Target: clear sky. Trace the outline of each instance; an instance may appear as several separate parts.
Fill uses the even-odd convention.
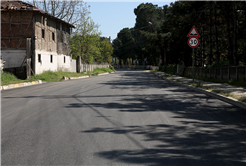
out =
[[[144,0],[140,1],[136,0],[131,1],[129,0],[119,1],[113,0],[115,1],[89,0],[85,0],[90,7],[91,17],[94,22],[100,25],[99,30],[100,31],[101,31],[103,37],[107,37],[111,36],[111,40],[115,39],[117,37],[117,33],[122,29],[127,27],[130,28],[134,27],[136,17],[134,13],[134,8],[137,8],[138,5],[142,3],[147,3],[147,2],[151,3],[160,7],[162,7],[167,4],[168,6],[171,2],[175,2],[173,1],[148,1]]]

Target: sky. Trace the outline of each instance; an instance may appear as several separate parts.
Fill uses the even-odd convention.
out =
[[[100,25],[99,30],[102,34],[100,36],[107,37],[111,36],[111,41],[117,37],[117,34],[121,29],[126,28],[133,28],[135,24],[135,21],[136,17],[134,13],[134,8],[137,8],[138,4],[150,2],[155,5],[158,5],[158,7],[163,7],[164,5],[168,5],[172,2],[176,2],[174,1],[153,1],[155,0],[150,1],[142,0],[143,1],[135,0],[136,1],[129,0],[119,1],[113,0],[115,1],[89,0],[85,0],[88,6],[89,4],[90,6],[90,12],[91,12],[90,16],[94,22]]]

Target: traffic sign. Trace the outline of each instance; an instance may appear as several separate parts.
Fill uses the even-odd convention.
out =
[[[199,42],[198,38],[194,37],[192,37],[188,39],[188,45],[192,48],[194,48],[198,46]]]
[[[194,25],[188,34],[187,37],[200,37],[198,33],[196,28],[195,27]]]

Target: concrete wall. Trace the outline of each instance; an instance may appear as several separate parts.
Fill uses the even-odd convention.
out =
[[[62,71],[70,72],[71,62],[71,57],[66,55],[60,54],[62,55],[58,55],[57,58],[58,63],[57,64],[57,70]],[[64,63],[64,59],[65,57],[65,61]]]
[[[4,62],[5,60],[5,66],[4,64],[3,68],[7,68],[20,67],[26,55],[26,50],[1,50],[1,55]],[[22,65],[25,66],[25,64]]]
[[[47,70],[54,71],[65,71],[70,72],[71,64],[71,57],[66,55],[58,55],[56,54],[58,53],[54,52],[36,51],[35,56],[36,61],[35,64],[35,68],[36,74],[40,74],[44,72],[45,71],[49,71]],[[39,62],[38,54],[42,55],[41,56],[41,62]],[[51,60],[51,54],[52,56],[52,63]],[[64,57],[65,59],[65,64],[64,61]]]
[[[77,72],[76,69],[76,60],[72,59],[70,68],[70,72]]]
[[[96,64],[81,64],[81,72],[84,71],[88,72],[86,71],[92,71],[97,68],[109,68],[109,65],[104,65],[98,64],[100,65]]]

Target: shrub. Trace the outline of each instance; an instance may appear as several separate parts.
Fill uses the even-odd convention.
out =
[[[114,67],[111,65],[110,64],[109,69],[110,69],[114,71],[115,71]]]

